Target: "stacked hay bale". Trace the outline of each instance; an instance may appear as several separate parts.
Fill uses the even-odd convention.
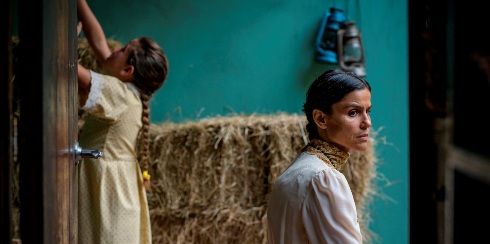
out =
[[[273,115],[250,115],[208,118],[193,122],[181,123],[164,123],[151,126],[151,157],[152,191],[148,193],[154,243],[266,243],[266,213],[269,193],[277,176],[297,155],[300,150],[308,141],[305,129],[306,120],[304,116],[283,114]],[[366,152],[352,152],[349,161],[342,169],[352,189],[358,210],[361,227],[365,243],[369,243],[374,235],[368,228],[369,216],[368,205],[374,193],[375,164],[374,139]]]

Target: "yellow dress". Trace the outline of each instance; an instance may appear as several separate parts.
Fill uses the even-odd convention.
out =
[[[84,124],[80,132],[79,143],[83,149],[96,149],[104,152],[103,157],[96,159],[83,159],[79,165],[78,212],[78,244],[142,244],[151,243],[151,229],[147,199],[140,168],[136,158],[138,134],[142,126],[141,118],[142,112],[142,105],[137,89],[130,83],[124,83],[113,77],[91,72],[92,78],[91,90],[83,108],[87,113]]]

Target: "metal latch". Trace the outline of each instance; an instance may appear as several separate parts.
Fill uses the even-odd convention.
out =
[[[78,142],[75,142],[75,150],[76,160],[77,162],[81,160],[83,158],[93,158],[97,159],[101,157],[103,157],[103,152],[98,150],[92,149],[83,149],[80,147]]]

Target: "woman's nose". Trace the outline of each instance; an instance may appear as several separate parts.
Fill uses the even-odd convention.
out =
[[[362,123],[363,128],[368,128],[372,126],[372,124],[371,119],[369,114],[365,114]]]

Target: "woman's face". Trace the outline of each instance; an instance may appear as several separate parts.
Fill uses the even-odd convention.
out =
[[[349,93],[340,101],[332,105],[332,114],[329,115],[325,114],[325,124],[322,132],[319,133],[325,135],[323,139],[338,146],[346,151],[352,150],[361,151],[366,149],[368,145],[369,135],[371,125],[370,111],[372,106],[371,101],[371,92],[367,89],[363,89],[361,90],[356,90]]]

